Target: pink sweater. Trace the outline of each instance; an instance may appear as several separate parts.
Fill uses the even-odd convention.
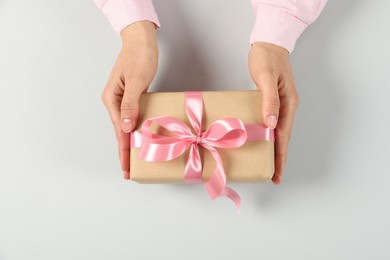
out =
[[[272,43],[284,47],[291,53],[297,40],[301,34],[310,24],[316,20],[328,0],[251,0],[252,7],[256,17],[254,26],[250,35],[249,43],[250,45],[258,41]],[[161,26],[153,5],[152,0],[93,0],[108,19],[115,31],[119,33],[128,25],[137,21],[144,20],[152,21],[158,30]]]

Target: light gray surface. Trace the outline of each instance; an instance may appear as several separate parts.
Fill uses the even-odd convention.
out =
[[[154,185],[141,185],[123,180],[117,157],[116,143],[111,123],[99,97],[120,47],[119,39],[92,1],[26,1],[2,0],[0,7],[0,260],[35,259],[223,259],[389,259],[390,210],[389,205],[390,160],[389,75],[388,69],[390,37],[388,12],[390,1],[330,1],[319,19],[301,37],[291,57],[301,101],[296,120],[284,181],[280,187],[269,184],[232,185],[243,198],[241,217],[237,216],[232,203],[224,199],[210,200],[202,186]],[[254,18],[249,1],[225,1],[155,0],[162,27],[158,34],[161,52],[158,74],[150,89],[156,91],[247,89],[253,88],[247,66],[248,41]]]

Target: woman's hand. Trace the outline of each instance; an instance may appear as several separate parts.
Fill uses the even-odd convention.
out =
[[[289,141],[295,113],[299,103],[299,97],[295,85],[292,71],[289,63],[288,52],[286,49],[269,43],[261,42],[255,42],[251,47],[248,56],[249,68],[252,79],[258,88],[262,93],[262,100],[263,122],[270,128],[275,129],[275,172],[272,180],[275,185],[281,183],[281,178],[286,162]]]
[[[157,70],[159,53],[158,49],[156,33],[156,28],[153,22],[145,20],[131,24],[121,31],[122,47],[107,83],[101,97],[104,104],[108,112],[114,127],[115,133],[118,143],[118,152],[125,180],[130,178],[130,132],[134,129],[137,124],[139,109],[139,99],[142,93],[146,91],[154,78]]]

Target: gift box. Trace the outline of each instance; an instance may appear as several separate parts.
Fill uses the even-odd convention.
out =
[[[257,90],[251,90],[235,91],[178,92],[146,92],[141,95],[138,123],[131,135],[130,169],[131,179],[141,183],[179,183],[199,181],[219,186],[214,192],[208,190],[212,198],[223,195],[228,196],[233,196],[229,190],[224,191],[226,182],[265,182],[271,180],[274,173],[274,132],[263,124],[261,113],[261,92]]]

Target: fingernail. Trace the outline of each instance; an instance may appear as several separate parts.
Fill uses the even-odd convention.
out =
[[[275,129],[277,122],[277,117],[274,115],[268,115],[267,118],[267,124],[269,128],[274,129]]]
[[[124,179],[130,179],[130,172],[128,171],[123,171]]]
[[[122,131],[126,133],[130,133],[132,128],[133,124],[131,119],[123,119],[121,127],[122,127]]]

